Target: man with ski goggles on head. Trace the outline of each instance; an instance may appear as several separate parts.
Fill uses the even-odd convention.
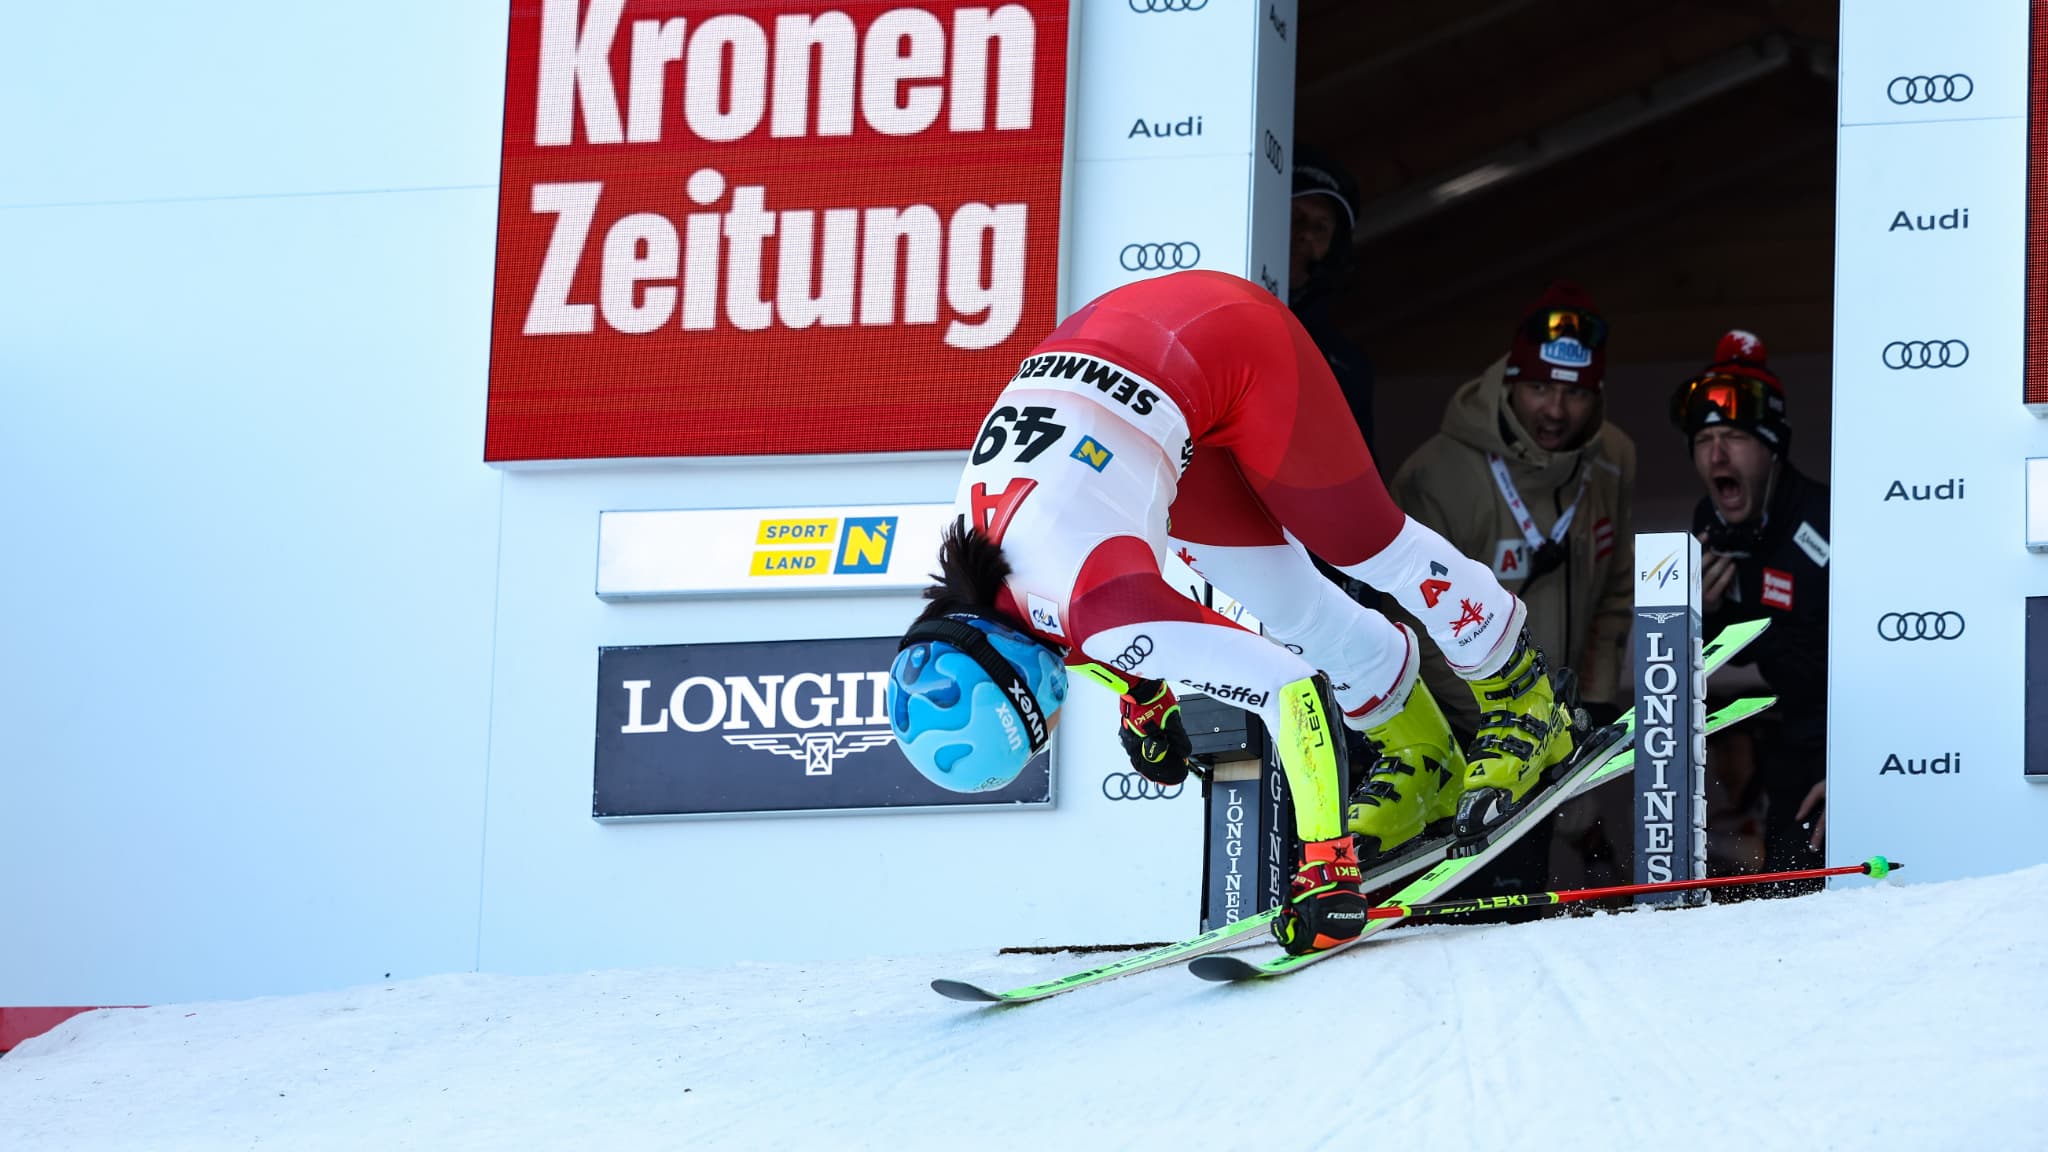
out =
[[[1738,622],[1769,616],[1771,628],[1736,660],[1753,666],[1780,702],[1754,731],[1756,780],[1764,791],[1766,868],[1778,870],[1816,866],[1825,828],[1823,819],[1827,678],[1827,567],[1829,556],[1829,488],[1801,473],[1788,459],[1791,434],[1783,385],[1768,365],[1765,344],[1752,333],[1735,329],[1720,337],[1710,366],[1678,387],[1671,405],[1672,422],[1686,435],[1697,473],[1706,490],[1695,510],[1693,529],[1703,543],[1702,604],[1707,635]]]
[[[1537,646],[1579,673],[1579,697],[1596,724],[1610,720],[1628,705],[1631,685],[1622,648],[1632,626],[1632,500],[1637,456],[1631,438],[1604,419],[1608,324],[1589,293],[1574,282],[1556,281],[1546,288],[1509,331],[1508,351],[1451,396],[1438,431],[1403,463],[1389,488],[1406,513],[1440,533],[1462,552],[1486,561],[1495,577],[1529,607],[1529,631]],[[1500,859],[1488,877],[1502,891],[1545,887],[1550,873],[1549,837],[1529,836]],[[1422,675],[1444,702],[1454,730],[1468,733],[1480,723],[1479,709],[1453,692],[1455,674],[1440,660],[1426,655]],[[1372,782],[1363,801],[1401,810],[1410,803],[1413,776],[1389,770]]]

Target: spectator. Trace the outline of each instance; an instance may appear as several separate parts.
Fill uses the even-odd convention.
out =
[[[1705,493],[1696,508],[1692,526],[1703,544],[1702,607],[1708,634],[1737,622],[1768,616],[1772,626],[1736,660],[1751,665],[1779,703],[1745,727],[1744,740],[1716,744],[1723,761],[1716,773],[1735,776],[1763,812],[1764,865],[1769,871],[1819,866],[1823,814],[1827,679],[1828,487],[1805,476],[1789,462],[1790,430],[1782,384],[1767,365],[1765,345],[1751,333],[1737,330],[1721,336],[1712,365],[1678,389],[1671,416],[1685,434]],[[1753,772],[1743,772],[1742,745],[1753,747]],[[1783,888],[1777,894],[1811,889],[1802,885]]]
[[[1635,473],[1635,449],[1628,435],[1604,420],[1603,386],[1606,327],[1588,294],[1569,281],[1551,284],[1513,335],[1511,351],[1453,394],[1439,431],[1403,463],[1391,487],[1397,501],[1410,515],[1441,532],[1466,554],[1482,559],[1529,607],[1532,627],[1561,664],[1580,670],[1580,700],[1605,716],[1618,715],[1630,688],[1621,649],[1631,627],[1630,502]],[[1453,725],[1462,729],[1477,727],[1477,705],[1452,697]],[[1449,670],[1427,660],[1424,669],[1434,685]]]
[[[1589,295],[1575,284],[1560,281],[1547,288],[1512,334],[1510,352],[1453,393],[1439,431],[1404,462],[1390,487],[1396,501],[1410,516],[1442,533],[1460,551],[1481,560],[1528,605],[1530,632],[1560,664],[1579,670],[1579,696],[1598,723],[1617,717],[1632,689],[1623,650],[1632,618],[1630,501],[1635,477],[1635,449],[1628,435],[1604,421],[1603,387],[1607,326]],[[1491,870],[1497,888],[1513,891],[1542,887],[1549,876],[1547,837],[1530,836]],[[1422,671],[1463,740],[1480,722],[1476,703],[1455,694],[1456,681],[1441,659],[1426,653]]]
[[[1358,192],[1349,173],[1310,146],[1297,142],[1293,172],[1288,302],[1337,379],[1369,451],[1374,447],[1373,422],[1374,371],[1367,356],[1343,335],[1329,310],[1334,297],[1344,290],[1351,267]]]

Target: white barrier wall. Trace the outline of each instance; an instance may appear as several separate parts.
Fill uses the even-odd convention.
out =
[[[757,957],[789,958],[957,947],[1160,939],[1193,931],[1200,915],[1201,810],[1195,789],[1168,800],[1123,800],[1104,778],[1127,772],[1108,695],[1078,681],[1057,734],[1054,809],[701,821],[600,826],[589,821],[590,717],[598,646],[897,635],[920,607],[914,594],[597,603],[589,591],[599,511],[950,501],[964,454],[925,460],[693,464],[516,472],[507,478],[489,823],[480,958],[486,970],[533,970]],[[1067,224],[1069,307],[1118,285],[1186,265],[1258,274],[1282,289],[1287,245],[1288,161],[1261,144],[1291,137],[1292,4],[1127,2],[1080,5]],[[754,892],[784,868],[827,885],[802,907],[812,934],[735,932],[721,902]]]
[[[1909,881],[1981,874],[2048,861],[2048,790],[2023,781],[2026,596],[2048,593],[2048,558],[2025,551],[2024,459],[2048,454],[2048,425],[2022,408],[2028,5],[2022,0],[1990,0],[1945,6],[1907,0],[1845,0],[1842,15],[1832,499],[1828,864],[1838,866],[1881,852],[1909,862]]]
[[[0,397],[0,526],[11,556],[0,576],[0,845],[0,1007],[157,1002],[286,992],[469,969],[519,972],[1156,937],[1190,929],[1198,916],[1200,802],[1111,800],[1099,782],[1122,767],[1106,693],[1077,691],[1064,724],[1054,810],[599,824],[590,818],[596,651],[606,645],[890,634],[916,610],[913,597],[604,603],[593,592],[600,510],[949,500],[958,459],[495,471],[480,464],[506,26],[503,0],[426,5],[374,2],[357,8],[25,9],[9,35],[45,47],[0,75],[0,99],[31,109],[0,172]],[[1291,87],[1293,4],[1089,2],[1074,119],[1133,147],[1132,122],[1201,123],[1201,136],[1167,134],[1155,154],[1077,150],[1117,181],[1072,174],[1071,302],[1151,270],[1121,268],[1123,245],[1195,240],[1203,266],[1276,275],[1285,260],[1285,177],[1254,175],[1255,141],[1289,139],[1285,105],[1256,114],[1250,92]],[[1113,44],[1207,46],[1200,70],[1164,50],[1117,56]],[[1096,113],[1090,91],[1111,76],[1123,103]],[[1113,201],[1129,227],[1089,223]]]

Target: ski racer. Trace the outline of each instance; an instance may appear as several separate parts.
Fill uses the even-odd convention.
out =
[[[1323,356],[1284,304],[1248,280],[1193,270],[1118,287],[1076,311],[1025,359],[981,427],[956,493],[959,516],[941,541],[939,574],[891,669],[888,706],[894,733],[910,762],[939,785],[963,792],[1002,787],[1046,744],[1072,667],[1121,695],[1122,738],[1137,770],[1162,783],[1185,779],[1189,746],[1168,676],[1244,704],[1269,726],[1292,794],[1301,858],[1273,932],[1291,953],[1321,950],[1358,934],[1367,921],[1358,846],[1381,856],[1455,816],[1464,834],[1490,828],[1529,799],[1546,770],[1572,756],[1571,708],[1555,696],[1544,657],[1524,631],[1525,609],[1491,574],[1393,504]],[[1483,715],[1461,779],[1453,772],[1455,737],[1419,675],[1419,641],[1407,628],[1355,603],[1316,572],[1308,552],[1390,595],[1417,619],[1478,700]],[[1346,763],[1332,712],[1372,741],[1383,761],[1372,770],[1413,775],[1398,803],[1358,805],[1347,828]],[[1271,641],[1184,597],[1160,575],[1166,549],[1259,617]]]

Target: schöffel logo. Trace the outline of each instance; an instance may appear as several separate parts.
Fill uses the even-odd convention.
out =
[[[1120,251],[1119,265],[1127,271],[1165,271],[1194,268],[1201,259],[1201,251],[1198,245],[1192,241],[1126,244]]]
[[[1217,685],[1201,682],[1187,681],[1187,687],[1219,701],[1251,708],[1263,707],[1268,699],[1268,693],[1241,686],[1229,685]]]
[[[1894,77],[1887,87],[1887,97],[1894,104],[1958,103],[1968,99],[1974,93],[1974,83],[1969,75],[1957,74]]]
[[[1969,359],[1969,348],[1964,341],[1951,339],[1931,341],[1895,341],[1885,345],[1882,355],[1883,363],[1888,369],[1901,370],[1953,368],[1962,366]]]
[[[1198,10],[1207,6],[1209,0],[1127,0],[1131,11],[1142,13],[1184,12]]]
[[[1181,795],[1185,786],[1184,782],[1170,786],[1164,786],[1135,772],[1111,773],[1103,779],[1102,791],[1105,798],[1114,801],[1173,799]]]
[[[1963,615],[1954,611],[1933,612],[1893,612],[1882,615],[1877,622],[1877,632],[1881,639],[1891,642],[1956,639],[1963,635],[1966,623]]]

